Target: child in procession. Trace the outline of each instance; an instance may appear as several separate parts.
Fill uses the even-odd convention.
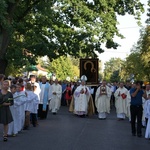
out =
[[[16,136],[18,133],[16,126],[17,122],[18,117],[17,119],[17,113],[15,105],[11,105],[13,106],[10,106],[10,110],[13,118],[13,122],[9,123],[8,128],[8,136]],[[10,88],[11,93],[13,94],[13,99],[15,96],[16,90],[16,86],[15,85],[11,85]]]

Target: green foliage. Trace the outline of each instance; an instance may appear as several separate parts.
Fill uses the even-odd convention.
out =
[[[74,56],[69,56],[73,65],[79,67],[80,59],[78,58],[72,57]]]
[[[141,30],[141,32],[139,40],[137,41],[137,45],[134,45],[132,49],[131,50],[131,54],[127,57],[125,62],[124,65],[123,72],[125,72],[121,75],[123,76],[127,78],[127,77],[129,78],[131,74],[134,74],[135,77],[133,78],[136,80],[150,81],[150,72],[149,74],[150,68],[150,39],[149,35],[150,31],[150,27],[148,25],[146,28]]]
[[[113,82],[120,81],[120,77],[119,72],[120,74],[119,70],[117,70],[113,72],[110,78],[110,81]]]
[[[68,77],[70,77],[71,81],[72,79],[73,81],[75,76],[79,77],[79,75],[77,71],[78,67],[77,69],[75,66],[74,67],[69,57],[66,57],[62,56],[57,59],[55,59],[51,62],[51,66],[50,64],[48,70],[50,71],[48,72],[55,73],[57,78],[60,80],[64,80]]]
[[[16,66],[15,66],[11,63],[10,62],[6,69],[5,73],[6,77],[10,76],[10,75],[14,77],[20,76],[24,75],[22,73],[24,72],[24,68],[16,68]]]
[[[142,60],[143,69],[142,69],[145,75],[145,78],[150,81],[150,26],[148,25],[145,29],[144,36],[143,34],[142,39],[140,45],[141,45],[140,54],[141,62]]]
[[[150,0],[148,0],[148,10],[147,17],[148,17],[146,21],[147,25],[150,25]]]
[[[107,81],[113,82],[118,81],[120,81],[120,74],[122,67],[123,60],[122,60],[119,58],[111,58],[110,60],[105,63],[104,75],[104,79]]]
[[[98,65],[99,67],[99,69],[98,76],[100,82],[103,78],[102,66],[102,62],[100,60]]]
[[[124,68],[123,69],[126,77],[129,78],[130,78],[130,75],[133,74],[134,74],[135,78],[133,79],[138,80],[142,80],[144,76],[143,69],[142,61],[139,53],[137,52],[132,52],[126,59]]]
[[[134,80],[137,80],[150,81],[150,8],[148,8],[147,18],[146,22],[148,27],[141,29],[140,33],[140,37],[137,42],[137,44],[133,45],[132,49],[131,50],[131,54],[127,57],[122,66],[122,70],[120,76],[122,77],[120,78],[127,79],[125,80],[131,79],[131,75],[134,75]],[[148,2],[148,6],[150,6],[150,0]]]
[[[6,59],[11,62],[16,66],[21,67],[27,63],[36,64],[37,58],[39,56],[44,56],[46,55],[52,60],[61,56],[71,55],[77,58],[84,57],[95,57],[94,50],[98,51],[99,53],[103,53],[102,44],[106,44],[106,48],[112,48],[117,49],[118,44],[113,41],[114,36],[123,37],[118,31],[117,24],[118,24],[116,15],[124,15],[127,13],[135,16],[135,18],[139,20],[140,14],[143,10],[143,5],[137,0],[102,0],[94,0],[92,1],[84,0],[20,0],[1,0],[0,11],[0,53],[1,59]],[[28,54],[23,52],[28,50]]]

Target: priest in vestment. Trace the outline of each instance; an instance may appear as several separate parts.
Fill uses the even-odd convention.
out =
[[[88,87],[84,84],[86,84],[87,77],[86,76],[82,76],[81,78],[81,82],[80,86],[78,86],[74,93],[74,101],[75,99],[74,104],[75,107],[74,108],[74,113],[80,116],[85,115],[87,114],[88,104],[90,96],[90,92]]]
[[[50,91],[49,92],[50,88],[50,85],[47,81],[46,77],[44,76],[43,75],[41,79],[42,81],[40,84],[40,88],[41,90],[40,95],[40,99],[38,113],[38,117],[41,119],[46,119],[47,118],[48,108],[48,102],[50,98],[50,93],[49,95]]]
[[[116,111],[118,120],[124,120],[127,114],[127,98],[130,98],[128,97],[127,97],[129,93],[128,92],[128,91],[124,86],[123,82],[120,82],[119,87],[114,94],[115,98],[116,98],[115,101]]]
[[[55,82],[53,83],[51,88],[52,90],[51,100],[50,101],[49,108],[52,112],[54,115],[58,113],[57,112],[59,109],[61,104],[62,90],[62,86],[58,83],[58,79],[55,79]]]
[[[90,93],[89,89],[86,85],[87,78],[84,74],[81,78],[81,83],[76,89],[74,92],[74,93],[70,106],[69,111],[74,113],[75,114],[79,116],[91,115],[94,114],[94,107],[92,97]]]
[[[98,118],[102,120],[105,119],[106,119],[107,115],[107,113],[110,113],[110,104],[111,92],[110,88],[106,85],[106,81],[103,81],[101,86],[97,89],[95,99],[95,103],[98,113]]]

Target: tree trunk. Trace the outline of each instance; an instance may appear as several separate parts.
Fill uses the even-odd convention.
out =
[[[5,74],[5,71],[8,64],[7,60],[5,59],[0,58],[0,74]]]
[[[0,34],[0,73],[5,74],[5,72],[8,62],[6,59],[6,55],[8,46],[10,42],[10,35],[8,30],[4,29],[2,29],[2,32]]]
[[[16,0],[15,4],[14,2],[7,2],[7,14],[9,15],[4,15],[5,19],[5,20],[7,23],[7,25],[5,26],[2,26],[0,23],[0,73],[5,74],[5,71],[8,64],[8,61],[6,59],[6,55],[8,46],[10,43],[10,38],[12,35],[12,30],[9,30],[13,27],[12,26],[13,15],[16,7],[19,2],[19,0]],[[6,27],[7,26],[8,26],[8,28]]]

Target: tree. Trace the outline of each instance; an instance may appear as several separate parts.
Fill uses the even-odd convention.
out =
[[[68,77],[70,77],[71,80],[74,80],[74,77],[79,77],[79,69],[75,66],[73,66],[73,65],[70,58],[68,57],[60,56],[59,58],[55,59],[50,63],[52,64],[47,66],[47,67],[49,66],[49,72],[54,73],[55,73],[57,78],[60,80],[64,80]]]
[[[140,50],[140,56],[142,64],[142,70],[145,78],[143,79],[148,80],[150,81],[150,72],[149,74],[150,66],[150,26],[147,26],[145,29],[145,31],[141,36],[139,40]]]
[[[16,68],[16,66],[15,66],[11,63],[10,62],[6,69],[5,74],[7,77],[10,76],[15,77],[19,76],[23,76],[23,72],[25,72],[24,69],[25,68]]]
[[[12,62],[14,66],[22,67],[27,61],[34,65],[38,56],[42,56],[47,55],[51,60],[67,54],[72,55],[78,57],[82,54],[86,54],[85,57],[90,56],[95,57],[94,49],[100,53],[104,51],[101,46],[104,42],[107,48],[117,48],[118,44],[113,40],[114,36],[124,37],[118,32],[117,24],[118,24],[116,15],[124,15],[127,13],[131,15],[134,15],[137,20],[140,16],[140,12],[143,12],[143,5],[137,0],[108,0],[95,0],[91,1],[87,0],[52,0],[1,0],[0,11],[0,64],[3,64],[0,69],[0,73],[4,73],[8,63]]]
[[[137,80],[142,80],[144,77],[143,66],[142,61],[140,55],[140,53],[136,52],[132,52],[126,59],[124,68],[123,68],[126,78],[127,76],[126,80],[130,78],[130,76],[134,75],[134,79]]]
[[[149,74],[150,66],[150,8],[148,8],[148,12],[147,15],[148,17],[146,21],[147,25],[146,28],[142,28],[140,31],[140,36],[136,44],[136,45],[133,46],[131,50],[131,54],[127,57],[125,63],[124,61],[124,66],[122,76],[130,78],[133,74],[135,80],[139,80],[150,81],[150,72]],[[148,2],[148,6],[150,6],[150,0]]]
[[[120,81],[120,75],[119,74],[121,70],[123,60],[122,60],[119,58],[111,58],[110,60],[105,63],[104,74],[104,79],[111,82],[118,81]]]
[[[125,62],[123,63],[122,74],[121,72],[121,77],[127,79],[131,79],[131,76],[134,75],[134,79],[137,80],[148,80],[150,79],[149,70],[150,69],[149,62],[150,52],[149,54],[148,47],[149,43],[148,42],[148,33],[147,29],[143,28],[140,32],[140,37],[135,45],[134,44],[131,50],[131,54],[127,57]]]
[[[148,10],[147,17],[148,17],[146,21],[147,25],[145,29],[145,33],[144,31],[142,35],[141,33],[141,39],[140,37],[141,41],[140,39],[141,49],[140,49],[141,51],[141,59],[143,63],[144,68],[144,72],[146,76],[146,79],[150,81],[150,72],[149,74],[150,66],[150,9],[149,7]],[[148,2],[148,6],[150,7],[150,0]]]
[[[102,66],[102,62],[100,60],[98,63],[99,69],[98,67],[99,72],[98,73],[99,80],[100,82],[103,78]]]

